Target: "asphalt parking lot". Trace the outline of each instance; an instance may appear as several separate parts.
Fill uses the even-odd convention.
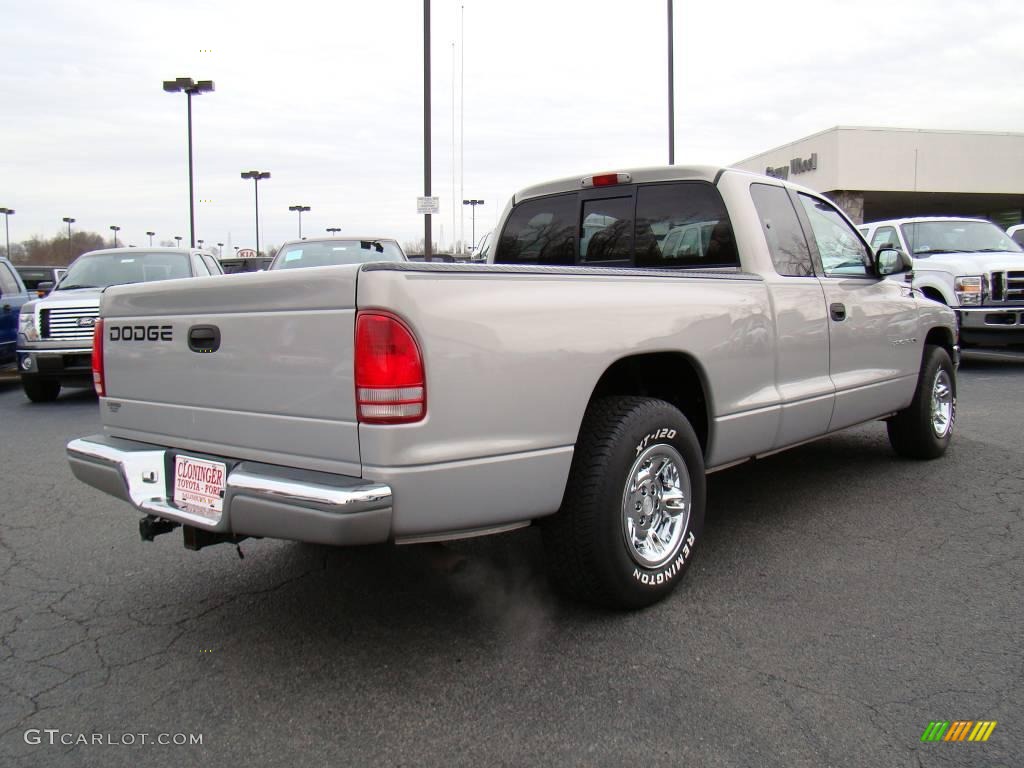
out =
[[[972,354],[961,368],[957,436],[946,458],[925,464],[896,459],[877,423],[712,476],[705,540],[695,564],[672,598],[641,613],[604,613],[555,599],[540,566],[539,538],[535,529],[452,546],[337,550],[277,541],[245,541],[239,554],[227,544],[189,553],[175,534],[140,543],[133,510],[73,480],[62,454],[67,439],[99,431],[98,409],[91,395],[70,392],[53,404],[31,405],[10,376],[0,382],[0,468],[0,766],[365,765],[1024,766],[1024,705],[1022,500],[1024,496],[1024,358]],[[934,720],[999,721],[987,743],[921,743],[922,732]],[[150,744],[160,736],[195,738],[202,744]]]

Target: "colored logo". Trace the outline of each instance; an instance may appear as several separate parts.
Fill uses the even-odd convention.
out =
[[[987,742],[997,724],[997,721],[931,721],[919,739],[923,742],[936,742],[940,741],[953,742]]]

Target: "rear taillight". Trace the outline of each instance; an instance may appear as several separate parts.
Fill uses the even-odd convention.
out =
[[[358,420],[363,423],[391,424],[416,422],[424,418],[426,413],[425,379],[422,358],[417,342],[409,329],[395,317],[381,312],[359,312],[356,319],[355,344],[355,383]]]
[[[98,396],[105,396],[104,371],[103,336],[103,319],[97,319],[94,326],[92,356],[92,371],[94,388]]]

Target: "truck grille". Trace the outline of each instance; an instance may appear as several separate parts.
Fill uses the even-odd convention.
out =
[[[1001,302],[1024,303],[1024,270],[1017,271],[993,272],[991,276],[991,289],[993,301]]]
[[[92,340],[94,324],[99,314],[98,307],[78,307],[63,309],[41,309],[41,337],[45,339]]]

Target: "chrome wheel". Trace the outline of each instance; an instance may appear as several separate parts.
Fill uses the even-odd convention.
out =
[[[657,568],[667,563],[679,550],[689,523],[692,494],[685,462],[679,452],[669,445],[657,444],[646,449],[637,458],[630,469],[622,500],[623,531],[630,554],[636,563],[646,568]]]
[[[940,368],[936,373],[932,386],[931,397],[931,424],[935,436],[940,439],[946,437],[952,427],[955,415],[955,400],[950,377],[946,370]]]

